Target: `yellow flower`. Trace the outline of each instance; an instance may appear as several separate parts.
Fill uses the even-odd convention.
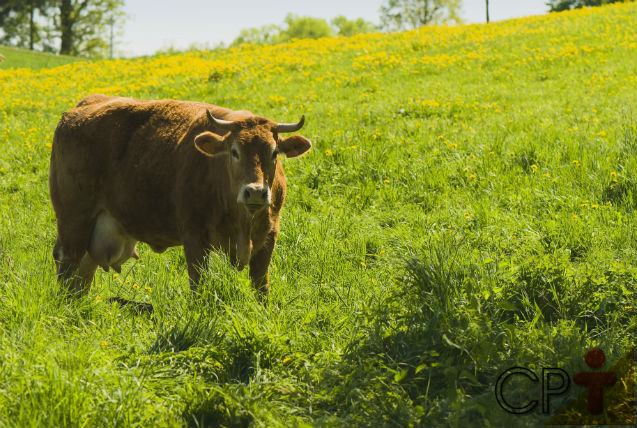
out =
[[[145,286],[144,289],[146,292],[151,293],[152,293],[152,288],[148,286]]]
[[[472,175],[469,175],[469,179],[475,179],[478,177],[474,174],[470,174]]]
[[[579,167],[581,164],[578,160],[574,160],[573,159],[572,164]]]
[[[536,164],[532,164],[531,167],[534,171],[535,170],[538,168],[538,165]]]
[[[361,261],[361,266],[366,267],[366,266],[365,262]]]
[[[292,358],[288,357],[286,357],[282,360],[282,364],[286,364],[290,362],[291,360],[292,362]]]
[[[579,216],[575,214],[573,215],[572,215],[571,219],[574,220],[574,221],[579,219]]]
[[[131,286],[135,289],[139,288],[139,285],[136,283],[135,283]]]
[[[386,178],[383,182],[387,184],[388,183],[391,181],[387,179]]]
[[[603,137],[606,136],[606,132],[602,130],[602,131],[599,132],[599,136]]]
[[[102,340],[101,342],[101,346],[107,346],[107,344],[108,344],[106,340]]]

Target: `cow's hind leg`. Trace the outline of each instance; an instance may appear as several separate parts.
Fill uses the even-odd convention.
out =
[[[88,245],[92,231],[93,226],[92,221],[84,220],[85,221],[67,222],[58,222],[58,237],[54,247],[53,254],[56,265],[56,269],[59,282],[68,288],[70,292],[81,294],[87,292],[97,267],[97,265],[87,252]]]

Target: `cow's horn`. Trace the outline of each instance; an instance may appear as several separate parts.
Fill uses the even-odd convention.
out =
[[[218,119],[212,116],[208,109],[206,109],[207,116],[210,121],[215,125],[225,130],[232,130],[234,122],[220,119]]]
[[[277,124],[276,130],[280,133],[285,133],[294,132],[299,130],[303,127],[305,119],[305,116],[303,115],[298,123],[281,123]]]

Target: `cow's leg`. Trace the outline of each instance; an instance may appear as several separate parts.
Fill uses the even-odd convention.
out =
[[[74,217],[73,219],[58,220],[58,235],[53,252],[59,282],[64,283],[74,292],[81,292],[86,291],[87,286],[92,281],[96,268],[95,262],[87,255],[87,249],[91,234],[93,225],[91,219]]]
[[[98,266],[97,264],[88,253],[85,253],[80,261],[78,269],[78,274],[73,280],[73,290],[80,294],[85,294],[88,292],[91,283],[93,279]]]
[[[188,270],[190,287],[192,291],[195,291],[200,280],[201,272],[204,266],[206,254],[210,245],[200,238],[195,236],[184,240],[183,247]]]
[[[253,287],[260,292],[262,297],[265,297],[269,295],[269,266],[275,245],[278,232],[272,231],[267,237],[263,246],[257,252],[253,254],[250,260],[250,268],[249,273]]]

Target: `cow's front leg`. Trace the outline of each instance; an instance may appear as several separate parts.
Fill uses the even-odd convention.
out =
[[[185,240],[183,246],[188,270],[190,286],[192,291],[195,291],[197,286],[199,283],[202,269],[204,268],[205,258],[209,250],[210,245],[204,240],[198,237],[193,237],[193,238]]]
[[[277,236],[277,231],[272,231],[266,238],[263,246],[259,250],[252,254],[249,265],[250,269],[249,274],[254,288],[261,292],[261,296],[265,297],[269,295],[269,266],[275,245]]]

